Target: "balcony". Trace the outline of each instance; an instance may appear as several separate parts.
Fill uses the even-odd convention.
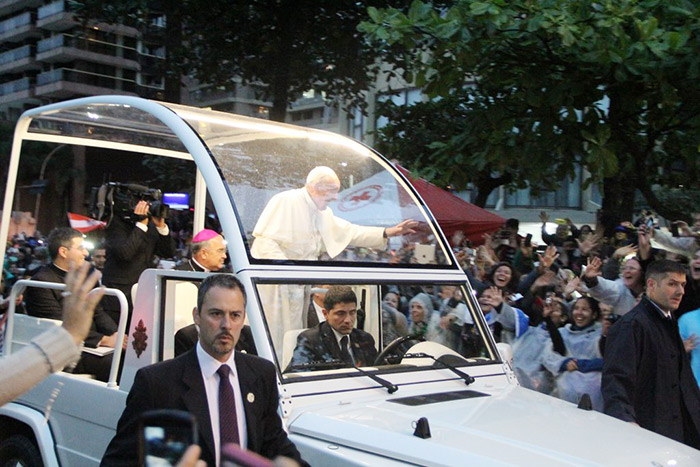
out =
[[[40,6],[44,2],[41,0],[0,0],[0,17],[9,15],[17,11],[27,8],[31,8]]]
[[[135,81],[91,72],[66,68],[62,68],[38,74],[35,92],[36,97],[68,98],[80,95],[119,94],[135,95],[137,87]]]
[[[11,106],[20,107],[28,103],[34,103],[39,102],[34,97],[33,88],[32,90],[33,79],[28,77],[0,84],[0,107]]]
[[[33,46],[29,45],[25,45],[2,53],[0,53],[0,74],[7,73],[17,73],[33,69],[36,70],[41,68],[34,58],[33,50]]]
[[[34,24],[35,16],[35,12],[26,12],[0,22],[0,42],[19,42],[31,37],[41,37],[41,33]]]
[[[137,50],[93,39],[81,38],[67,34],[60,34],[37,42],[37,61],[47,63],[64,62],[78,60],[108,65],[126,69],[139,70],[138,55]]]
[[[37,22],[37,27],[53,31],[61,31],[72,27],[78,23],[74,18],[74,14],[70,11],[64,0],[59,0],[41,7],[38,9]]]

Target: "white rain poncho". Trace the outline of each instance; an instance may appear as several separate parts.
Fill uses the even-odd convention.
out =
[[[543,360],[545,367],[556,377],[557,397],[575,403],[579,402],[581,396],[585,393],[589,394],[594,409],[603,412],[603,403],[601,391],[601,384],[602,356],[599,349],[599,342],[601,335],[601,324],[596,322],[583,329],[573,330],[571,323],[560,329],[561,334],[567,350],[567,355],[563,356],[553,350],[551,342],[546,347]],[[568,371],[561,366],[571,358],[578,360],[580,371]]]

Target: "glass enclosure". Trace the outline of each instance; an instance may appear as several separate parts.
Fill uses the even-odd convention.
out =
[[[425,345],[431,345],[432,354],[436,345],[443,346],[440,352],[462,357],[457,365],[475,364],[497,359],[479,319],[474,318],[479,311],[465,299],[466,289],[460,284],[410,283],[342,283],[326,284],[315,282],[276,283],[258,282],[256,286],[281,372],[287,377],[345,373],[353,366],[378,368],[383,371],[433,364],[413,354],[427,352]],[[348,334],[349,360],[343,352],[341,341],[343,334]]]
[[[200,111],[172,106],[198,133],[208,146],[227,183],[235,205],[252,260],[271,260],[331,261],[440,265],[450,264],[449,258],[438,242],[435,230],[425,211],[411,191],[379,157],[365,146],[335,134],[260,122],[209,111]],[[336,177],[336,185],[316,196],[312,191],[312,169],[326,166]],[[415,233],[384,238],[384,230],[405,220],[416,220]],[[315,179],[323,184],[334,177],[322,177]]]
[[[331,133],[271,123],[224,113],[169,104],[164,104],[186,121],[206,144],[230,191],[251,261],[283,260],[376,263],[401,265],[454,266],[440,241],[434,224],[422,204],[390,165],[362,144]],[[31,134],[57,134],[74,139],[74,145],[84,138],[94,141],[89,144],[108,148],[111,142],[142,148],[152,154],[189,158],[186,148],[167,126],[151,114],[128,105],[99,103],[52,111],[33,117],[29,130]],[[327,167],[331,172],[334,186],[328,187],[328,177],[314,179],[325,187],[322,193],[311,193],[310,173],[316,167]],[[414,221],[410,230],[397,233],[387,229],[407,220]]]

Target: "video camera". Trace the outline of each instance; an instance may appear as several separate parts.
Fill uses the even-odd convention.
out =
[[[109,182],[97,187],[93,187],[91,193],[90,216],[98,220],[107,222],[108,227],[115,215],[127,222],[137,222],[147,217],[168,218],[169,212],[169,206],[163,203],[161,190],[146,187],[142,185],[130,183],[125,184],[116,182]],[[145,201],[149,203],[148,216],[136,215],[133,210],[140,201]]]

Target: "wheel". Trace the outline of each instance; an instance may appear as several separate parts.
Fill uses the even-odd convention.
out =
[[[376,358],[373,366],[377,366],[384,365],[387,361],[387,357],[393,353],[401,345],[408,341],[412,340],[425,341],[424,337],[420,336],[409,335],[396,338],[384,348],[381,352]]]
[[[15,435],[6,439],[0,443],[0,467],[15,467],[19,466],[28,467],[43,467],[43,463],[41,455],[34,443],[26,437],[22,435]]]

